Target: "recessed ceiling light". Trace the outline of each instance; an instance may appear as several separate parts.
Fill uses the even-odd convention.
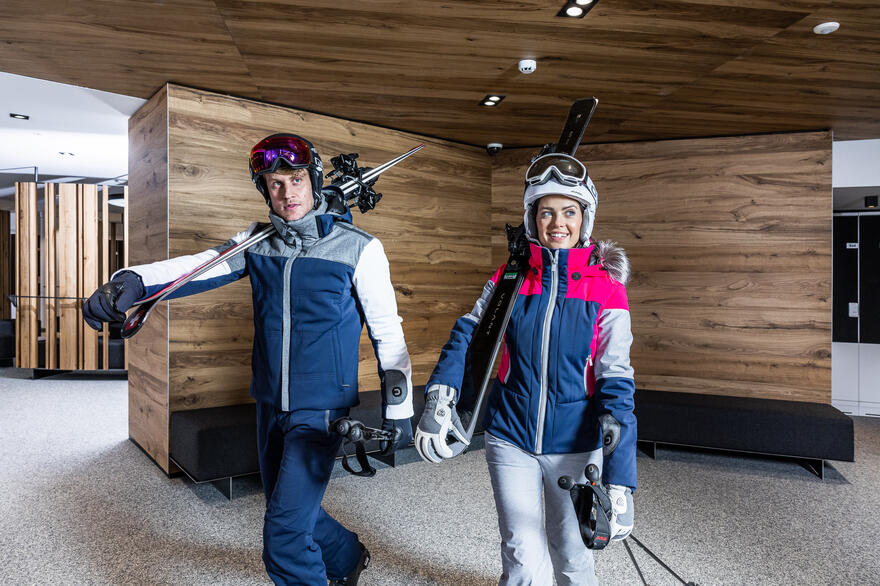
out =
[[[58,154],[62,156],[75,156],[75,154],[71,152],[59,151]]]
[[[488,94],[481,100],[480,104],[483,106],[495,106],[499,104],[505,97],[504,95]]]
[[[568,0],[557,14],[558,17],[577,18],[582,18],[597,4],[598,0]]]
[[[816,25],[813,29],[814,34],[824,35],[832,33],[839,29],[840,25],[838,22],[830,21]]]
[[[25,120],[29,120],[29,116],[28,115],[13,113],[9,113],[9,117],[15,119]]]

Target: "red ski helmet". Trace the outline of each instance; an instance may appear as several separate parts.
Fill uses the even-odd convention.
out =
[[[255,145],[251,150],[249,161],[251,179],[268,204],[269,196],[263,176],[268,173],[277,171],[282,162],[292,169],[304,168],[308,170],[316,206],[321,199],[321,192],[323,185],[323,167],[320,157],[311,142],[297,135],[290,133],[280,133],[266,137]]]

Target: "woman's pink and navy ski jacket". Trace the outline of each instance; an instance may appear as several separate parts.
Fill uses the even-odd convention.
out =
[[[602,256],[608,254],[623,255],[622,250],[602,242],[602,255],[596,247],[551,250],[531,243],[529,267],[504,336],[505,343],[496,381],[487,401],[484,429],[493,435],[510,442],[533,454],[575,453],[591,451],[601,446],[598,416],[609,413],[621,424],[621,438],[618,448],[605,461],[603,475],[605,482],[636,488],[636,421],[633,411],[634,384],[629,352],[632,340],[628,302],[624,284],[612,277],[606,269]],[[467,347],[503,270],[502,266],[490,280],[470,313],[457,320],[427,385],[445,384],[461,390],[466,367]]]

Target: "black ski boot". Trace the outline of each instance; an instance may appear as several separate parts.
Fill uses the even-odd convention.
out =
[[[370,560],[370,554],[366,547],[361,543],[359,542],[361,553],[359,561],[354,569],[347,577],[337,580],[332,580],[329,582],[329,586],[356,586],[358,582],[361,572],[369,566]]]

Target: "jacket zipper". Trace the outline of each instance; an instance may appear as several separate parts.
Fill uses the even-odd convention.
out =
[[[550,329],[556,301],[558,285],[558,250],[552,250],[551,255],[551,289],[542,332],[540,393],[538,409],[538,415],[535,446],[536,455],[542,454],[543,444],[543,434],[548,396],[548,374]]]
[[[289,363],[291,338],[290,299],[291,284],[290,279],[293,261],[297,258],[296,254],[285,261],[283,276],[282,324],[282,353],[281,376],[281,411],[290,411]]]

